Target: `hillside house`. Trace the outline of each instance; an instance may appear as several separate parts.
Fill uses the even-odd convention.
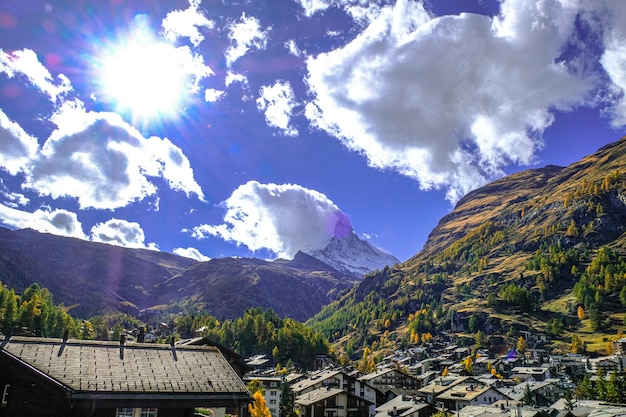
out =
[[[358,379],[342,370],[323,370],[308,376],[310,377],[291,385],[291,389],[295,396],[299,396],[312,391],[322,388],[340,389],[351,395],[365,399],[374,406],[377,404],[377,390],[369,384]]]
[[[211,407],[223,415],[226,410],[232,414],[243,415],[251,398],[239,375],[235,372],[218,348],[211,346],[182,346],[136,343],[92,341],[19,337],[5,337],[0,344],[0,386],[2,394],[0,405],[0,417],[29,416],[68,417],[188,417],[193,416],[195,407]]]
[[[361,397],[349,393],[342,389],[327,387],[311,390],[295,398],[295,407],[299,412],[300,417],[360,417],[372,415],[374,403]]]
[[[473,384],[467,381],[454,386],[436,396],[436,404],[442,404],[445,409],[453,411],[458,411],[470,405],[490,405],[497,401],[510,399],[497,389],[491,386]]]
[[[624,363],[626,362],[626,358],[622,356],[603,356],[605,357],[594,358],[590,359],[589,362],[591,366],[591,371],[594,373],[599,370],[603,371],[605,375],[613,371],[622,372],[624,369]]]
[[[386,390],[390,387],[400,388],[408,390],[416,390],[421,388],[421,380],[398,369],[394,368],[389,368],[385,369],[379,369],[372,373],[359,377],[360,381],[364,382],[382,391]]]
[[[549,379],[544,381],[531,381],[518,384],[512,387],[503,388],[500,390],[511,399],[517,402],[523,401],[527,390],[531,393],[533,404],[540,406],[549,406],[565,396],[567,390],[563,385],[559,379]]]

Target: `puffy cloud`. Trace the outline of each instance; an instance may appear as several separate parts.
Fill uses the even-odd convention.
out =
[[[99,223],[92,227],[90,236],[92,241],[110,244],[130,248],[158,249],[154,243],[146,245],[144,232],[140,225],[137,223],[119,219],[111,219],[103,223]]]
[[[224,203],[226,211],[223,225],[202,225],[192,229],[192,235],[199,239],[211,236],[216,236],[240,245],[244,245],[253,251],[267,249],[281,257],[292,258],[298,250],[308,250],[322,247],[333,237],[342,237],[353,230],[348,218],[334,203],[323,194],[294,184],[262,184],[255,181],[251,181],[238,187]]]
[[[604,50],[600,60],[600,63],[606,72],[610,80],[609,93],[608,112],[612,118],[612,122],[615,127],[620,127],[626,125],[626,45],[623,40],[626,39],[626,29],[623,24],[626,14],[626,3],[612,0],[607,0],[594,4],[593,8],[589,4],[591,18],[598,17],[602,25],[603,31],[603,41]]]
[[[176,10],[168,13],[162,22],[163,33],[166,38],[170,40],[175,40],[180,37],[185,37],[189,38],[193,45],[198,46],[204,40],[204,36],[200,32],[199,28],[204,28],[211,29],[215,26],[214,22],[206,18],[199,8],[202,0],[189,0],[190,7],[184,10]]]
[[[245,15],[244,12],[238,22],[232,23],[229,27],[229,39],[234,43],[225,50],[226,62],[229,67],[238,59],[247,54],[250,50],[254,49],[261,50],[265,49],[267,41],[267,37],[271,26],[262,31],[259,20],[254,17]]]
[[[511,163],[529,164],[534,162],[536,150],[542,146],[540,135],[553,122],[553,109],[567,109],[583,101],[593,83],[575,75],[559,58],[572,31],[578,10],[567,3],[554,0],[539,2],[508,0],[501,3],[501,14],[494,18],[473,14],[432,17],[421,4],[400,0],[395,6],[383,8],[380,14],[356,39],[343,47],[308,59],[308,84],[315,98],[307,107],[306,114],[314,125],[337,137],[349,148],[365,155],[372,167],[391,169],[418,180],[423,189],[447,188],[447,199],[454,201],[470,190],[504,173],[503,167]]]
[[[52,76],[48,70],[39,60],[35,52],[28,49],[19,50],[7,53],[0,49],[0,73],[5,72],[10,78],[17,74],[22,74],[28,78],[29,82],[39,90],[44,93],[54,102],[58,96],[70,92],[72,89],[70,82],[63,74],[59,75],[57,80],[53,80]]]
[[[298,136],[298,130],[290,123],[293,110],[297,103],[294,97],[294,93],[288,81],[277,81],[274,85],[261,87],[260,92],[260,96],[257,100],[257,108],[264,112],[266,121],[268,125],[279,129],[287,136]]]
[[[197,249],[192,247],[188,247],[186,248],[176,248],[172,251],[177,255],[189,258],[194,259],[201,262],[205,262],[210,260],[211,258],[204,255]]]
[[[65,197],[75,197],[82,208],[112,209],[121,207],[155,194],[157,189],[148,177],[163,177],[173,189],[203,198],[202,190],[195,181],[189,162],[180,149],[165,138],[152,137],[147,139],[116,114],[87,112],[78,104],[66,103],[52,119],[58,127],[50,136],[39,153],[25,169],[26,179],[24,187],[36,190],[40,195],[48,195],[54,198]]]
[[[27,162],[31,160],[38,150],[38,143],[36,139],[25,132],[20,125],[10,120],[8,116],[0,108],[0,167],[3,168],[12,175],[16,175],[24,166]]]
[[[60,209],[54,210],[45,210],[39,209],[32,213],[8,207],[4,205],[0,204],[0,222],[8,226],[18,228],[30,228],[43,233],[50,233],[63,236],[74,237],[82,239],[88,238],[83,232],[81,223],[79,222],[75,213],[65,210]]]
[[[248,82],[248,79],[243,74],[235,73],[228,71],[225,78],[225,84],[227,87],[236,82],[241,84],[245,86],[247,86]]]
[[[210,88],[205,90],[205,101],[208,102],[215,102],[219,100],[225,95],[224,91],[217,90],[215,89]]]

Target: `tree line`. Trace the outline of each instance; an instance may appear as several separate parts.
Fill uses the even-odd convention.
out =
[[[322,334],[291,318],[280,318],[272,309],[251,308],[240,317],[230,320],[221,321],[207,313],[168,313],[154,318],[147,323],[127,314],[117,313],[94,316],[87,320],[73,318],[63,304],[55,305],[51,291],[35,283],[20,294],[0,282],[0,328],[5,335],[14,334],[15,331],[45,337],[62,337],[67,329],[70,338],[89,340],[119,340],[121,335],[129,331],[143,328],[147,330],[156,328],[160,322],[166,323],[166,331],[160,333],[160,341],[175,340],[197,336],[205,336],[229,348],[244,357],[259,354],[265,354],[278,363],[294,362],[305,368],[311,367],[316,355],[331,353],[328,341]]]

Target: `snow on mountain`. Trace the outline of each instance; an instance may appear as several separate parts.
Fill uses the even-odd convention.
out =
[[[360,239],[352,230],[348,233],[336,234],[336,237],[332,237],[326,245],[317,249],[310,249],[303,252],[331,266],[344,274],[361,277],[372,271],[393,265],[400,262],[396,257],[380,249],[375,247],[368,242]]]

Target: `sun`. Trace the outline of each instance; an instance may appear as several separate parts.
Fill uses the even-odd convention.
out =
[[[113,106],[117,112],[127,114],[136,119],[171,118],[181,112],[186,97],[193,92],[193,74],[190,68],[190,55],[188,49],[175,46],[154,38],[144,31],[137,31],[117,40],[103,50],[97,62],[98,96]]]

